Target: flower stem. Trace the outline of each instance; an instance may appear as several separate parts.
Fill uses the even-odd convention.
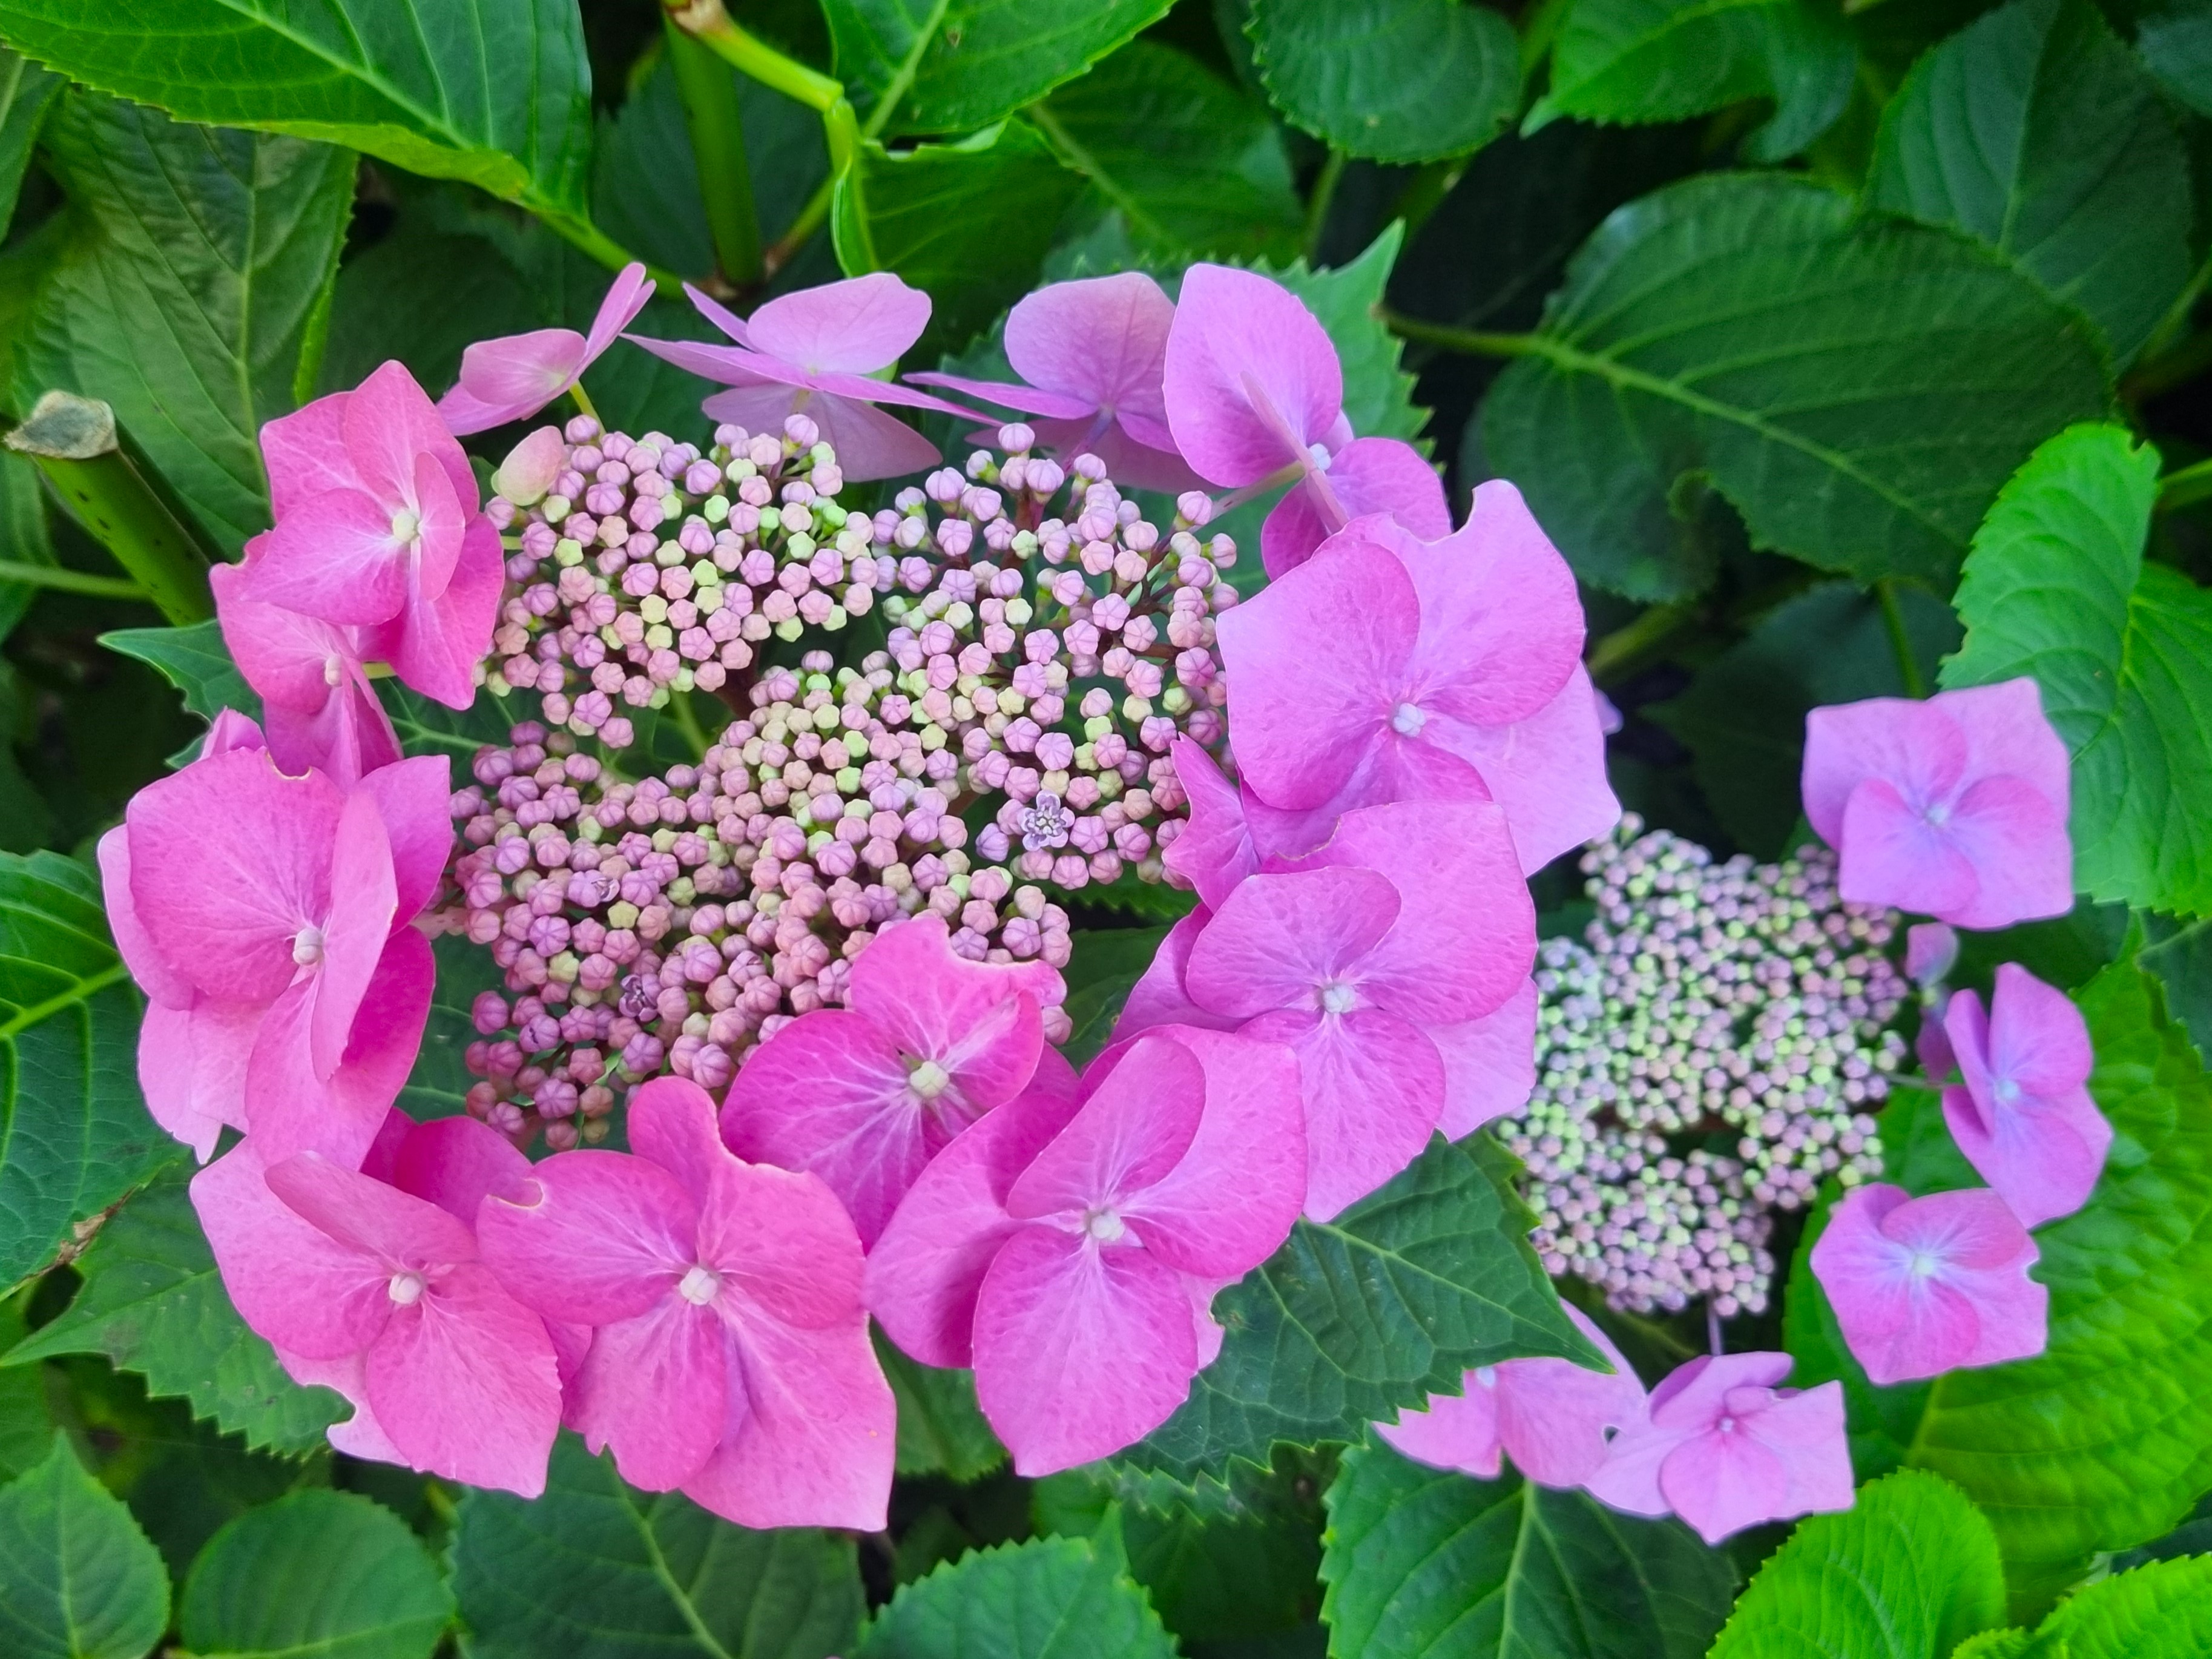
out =
[[[1309,264],[1317,262],[1330,210],[1347,160],[1345,151],[1331,147],[1316,179],[1309,201],[1304,244],[1305,256]]]
[[[1593,681],[1601,685],[1612,682],[1633,667],[1640,665],[1645,658],[1695,618],[1697,610],[1688,603],[1651,606],[1626,624],[1595,641],[1587,653],[1585,665]]]
[[[763,274],[763,251],[736,89],[727,69],[702,45],[664,14],[669,54],[697,165],[705,212],[720,272],[726,283],[739,288],[757,284]]]
[[[1432,322],[1385,308],[1381,314],[1387,328],[1401,337],[1468,355],[1506,358],[1540,354],[1541,349],[1535,335],[1478,331]]]
[[[136,581],[83,573],[61,567],[0,560],[0,582],[44,587],[102,598],[143,600],[150,600],[150,593]]]
[[[1917,700],[1927,697],[1929,687],[1916,657],[1906,627],[1894,578],[1885,578],[1875,583],[1875,592],[1906,696]]]
[[[594,420],[599,420],[596,410],[580,381],[569,388],[569,394],[576,404],[580,412]]]
[[[2212,459],[2196,463],[2166,476],[2160,482],[2156,506],[2160,512],[2187,507],[2212,495]]]

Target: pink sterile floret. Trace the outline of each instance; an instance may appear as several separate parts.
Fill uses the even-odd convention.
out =
[[[1396,1424],[1376,1424],[1377,1435],[1411,1459],[1485,1479],[1498,1476],[1502,1451],[1529,1480],[1561,1488],[1579,1486],[1606,1460],[1608,1431],[1634,1426],[1645,1414],[1645,1393],[1633,1370],[1608,1338],[1581,1311],[1569,1305],[1565,1313],[1614,1368],[1609,1376],[1557,1358],[1510,1360],[1467,1371],[1462,1395],[1431,1395],[1425,1408],[1404,1411]]]
[[[1946,1009],[1944,1028],[1964,1081],[1943,1091],[1944,1116],[1961,1152],[2027,1228],[2072,1212],[2086,1202],[2101,1172],[2113,1132],[2086,1088],[2094,1057],[2085,1019],[2072,1000],[2016,964],[2000,965],[1988,1012],[1972,990],[1956,992]]]
[[[1915,925],[1907,929],[1906,974],[1921,990],[1923,1017],[1914,1047],[1924,1075],[1930,1084],[1943,1084],[1955,1068],[1956,1060],[1942,1024],[1949,999],[1945,982],[1956,963],[1960,949],[1957,932],[1947,923],[1933,922]]]
[[[1572,576],[1511,485],[1493,480],[1477,489],[1466,526],[1439,541],[1422,543],[1385,516],[1369,516],[1330,539],[1313,558],[1219,618],[1218,637],[1228,679],[1232,752],[1245,787],[1286,818],[1268,833],[1320,840],[1335,813],[1379,802],[1452,796],[1498,801],[1504,809],[1526,872],[1608,830],[1620,811],[1606,781],[1594,694],[1579,659],[1585,628]]]
[[[872,1245],[928,1160],[981,1115],[1012,1099],[1029,1084],[1044,1046],[1043,1010],[1062,1003],[1066,989],[1058,972],[1043,961],[999,964],[969,960],[953,952],[944,920],[927,913],[883,928],[852,963],[847,1007],[817,1010],[792,1020],[747,1055],[725,1099],[720,1122],[725,1140],[740,1157],[819,1175],[849,1210],[864,1245]]]
[[[205,1159],[225,1124],[252,1130],[271,1158],[312,1147],[350,1169],[358,1165],[410,1066],[427,1015],[434,970],[427,939],[410,924],[434,891],[450,842],[448,765],[444,757],[410,759],[371,773],[349,792],[317,771],[296,776],[280,772],[243,721],[240,744],[142,789],[99,847],[111,923],[127,965],[149,999],[138,1050],[142,1085],[155,1118]]]
[[[1854,1495],[1841,1382],[1832,1381],[1805,1391],[1778,1388],[1794,1364],[1787,1353],[1752,1352],[1696,1358],[1675,1370],[1650,1393],[1646,1419],[1615,1436],[1604,1463],[1585,1482],[1590,1492],[1609,1505],[1635,1514],[1657,1516],[1673,1511],[1710,1544],[1759,1522],[1850,1508]]]
[[[927,327],[931,311],[929,296],[885,271],[781,295],[741,321],[699,291],[685,289],[697,308],[738,343],[729,346],[625,337],[672,363],[732,389],[708,397],[702,407],[709,417],[756,432],[779,430],[792,413],[805,412],[835,452],[843,477],[854,481],[902,476],[937,465],[939,450],[920,434],[872,405],[889,403],[981,420],[988,417],[912,388],[869,377],[895,363]]]
[[[2039,1252],[1999,1194],[1985,1188],[1912,1198],[1899,1187],[1878,1182],[1854,1191],[1836,1208],[1810,1255],[1813,1269],[1836,1314],[1849,1347],[1874,1382],[1883,1385],[1929,1377],[1955,1368],[1989,1365],[2039,1355],[2046,1345],[2048,1291],[2027,1276]]]
[[[680,1489],[707,1508],[744,1527],[831,1526],[872,1532],[884,1527],[896,1444],[895,1407],[866,1331],[860,1243],[835,1197],[817,1177],[742,1162],[719,1142],[711,1097],[686,1079],[660,1078],[632,1094],[626,1121],[632,1154],[585,1150],[559,1153],[535,1165],[521,1194],[495,1194],[477,1217],[486,1257],[507,1288],[548,1318],[592,1326],[592,1346],[574,1381],[569,1418],[594,1451],[611,1444],[623,1478],[647,1490]]]
[[[234,1304],[299,1380],[336,1387],[356,1403],[355,1419],[331,1430],[332,1443],[356,1455],[388,1458],[454,1480],[535,1497],[544,1491],[547,1456],[560,1423],[562,1391],[554,1340],[543,1321],[505,1291],[482,1260],[468,1220],[487,1192],[519,1191],[530,1173],[527,1161],[483,1124],[452,1118],[413,1132],[426,1139],[404,1163],[419,1189],[413,1192],[307,1152],[268,1164],[251,1137],[193,1178],[191,1194]]]
[[[1066,459],[1085,453],[1100,458],[1109,475],[1124,486],[1177,493],[1196,488],[1200,480],[1177,454],[1167,420],[1162,386],[1164,357],[1176,307],[1152,278],[1140,272],[1060,283],[1036,290],[1014,306],[1005,325],[1004,345],[1008,362],[1027,385],[975,380],[931,372],[908,375],[911,382],[944,386],[1039,417],[1030,423],[1038,441]]]
[[[1317,319],[1293,294],[1264,276],[1229,267],[1199,263],[1186,272],[1164,354],[1164,386],[1169,426],[1182,456],[1200,476],[1222,487],[1242,489],[1278,481],[1294,483],[1262,525],[1262,559],[1269,575],[1279,576],[1307,559],[1324,538],[1362,515],[1389,513],[1417,536],[1435,538],[1450,532],[1449,511],[1436,473],[1411,446],[1387,438],[1355,439],[1342,407],[1342,374],[1335,348]]]
[[[635,319],[655,291],[642,264],[633,262],[615,276],[595,316],[588,336],[564,328],[544,329],[472,343],[464,350],[458,381],[436,406],[451,433],[459,437],[530,416],[575,386],[583,373]]]
[[[1841,856],[1841,890],[1844,899],[1930,915],[1959,927],[1986,930],[2068,912],[2073,906],[2068,750],[2043,713],[2036,682],[2026,677],[1995,685],[1943,692],[1925,702],[1885,697],[1810,712],[1802,782],[1807,815],[1813,827]]]
[[[1492,803],[1403,803],[1347,811],[1328,844],[1303,860],[1277,860],[1234,887],[1218,912],[1200,908],[1175,927],[1128,1000],[1115,1032],[1118,1042],[1162,1021],[1224,1027],[1290,1048],[1298,1058],[1310,1167],[1304,1212],[1325,1221],[1407,1167],[1440,1127],[1452,1138],[1524,1103],[1532,1082],[1536,999],[1528,979],[1535,947],[1534,912],[1500,810]]]
[[[359,629],[329,623],[306,613],[254,601],[246,594],[252,580],[242,567],[222,564],[209,573],[225,642],[246,683],[263,698],[267,747],[281,768],[294,774],[317,768],[348,788],[362,775],[402,758],[397,736],[365,673]]]
[[[1158,1427],[1184,1401],[1194,1374],[1218,1354],[1222,1333],[1208,1311],[1214,1292],[1262,1263],[1286,1237],[1302,1199],[1306,1159],[1292,1054],[1275,1044],[1190,1027],[1163,1026],[1100,1058],[1079,1082],[1049,1050],[1029,1090],[954,1141],[915,1182],[868,1260],[867,1303],[894,1342],[927,1364],[975,1367],[979,1402],[1024,1476],[1042,1475],[1109,1455]]]
[[[362,653],[389,663],[404,683],[452,708],[466,708],[474,697],[474,673],[489,646],[504,573],[498,532],[478,510],[478,489],[467,458],[412,376],[397,362],[380,366],[352,392],[331,394],[264,427],[260,443],[270,480],[275,527],[249,541],[238,595],[362,630]]]

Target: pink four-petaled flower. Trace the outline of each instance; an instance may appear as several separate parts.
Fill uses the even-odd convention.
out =
[[[252,580],[241,566],[218,565],[209,573],[224,641],[242,676],[263,700],[265,737],[270,753],[288,773],[321,769],[343,787],[402,757],[397,736],[366,675],[358,629],[335,624],[303,612],[254,601],[248,593]]]
[[[588,336],[564,328],[544,329],[472,343],[465,349],[456,385],[438,402],[438,411],[453,434],[460,437],[530,416],[574,387],[584,372],[635,319],[655,291],[642,264],[631,263],[615,276],[596,314]]]
[[[1961,1152],[2027,1228],[2072,1212],[2085,1204],[2101,1172],[2113,1132],[2085,1086],[2095,1060],[2085,1019],[2072,1000],[2015,963],[2000,965],[1987,1013],[1978,994],[1964,989],[1951,997],[1942,1024],[1964,1081],[1943,1091],[1943,1115]]]

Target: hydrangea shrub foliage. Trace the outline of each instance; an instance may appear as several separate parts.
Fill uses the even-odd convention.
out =
[[[1518,10],[1449,0],[0,0],[0,1654],[830,1659],[2125,1656],[2212,1652],[2212,476],[2203,180],[2212,84],[2202,6],[1576,1]]]

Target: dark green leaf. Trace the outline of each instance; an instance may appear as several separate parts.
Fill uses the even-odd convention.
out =
[[[2033,1642],[2020,1648],[2021,1659],[2193,1659],[2212,1650],[2212,1557],[2154,1563],[2083,1587],[2062,1603],[2036,1632]]]
[[[176,1164],[161,1173],[104,1225],[76,1265],[84,1281],[67,1309],[0,1358],[0,1365],[13,1366],[64,1354],[100,1353],[118,1368],[143,1374],[150,1395],[185,1396],[195,1413],[244,1436],[248,1445],[301,1453],[322,1444],[324,1429],[349,1414],[344,1400],[328,1389],[297,1386],[285,1375],[269,1344],[247,1328],[228,1299],[188,1194],[188,1169]]]
[[[1711,1650],[1712,1659],[1811,1659],[1838,1654],[1881,1656],[1881,1659],[1943,1659],[1966,1638],[2001,1623],[2005,1584],[1990,1524],[1955,1485],[1924,1474],[1904,1470],[1863,1486],[1851,1510],[1806,1519],[1759,1571]]]
[[[2199,115],[2212,115],[2212,4],[2206,0],[2180,0],[2180,3],[2160,8],[2141,20],[2136,38],[2137,50],[2164,87]]]
[[[160,1557],[124,1505],[84,1472],[65,1437],[57,1436],[46,1460],[0,1492],[0,1650],[14,1659],[143,1659],[167,1626],[170,1588]]]
[[[47,566],[56,563],[48,532],[42,485],[35,465],[27,457],[0,450],[0,557],[16,563]],[[42,590],[32,585],[0,581],[0,639],[10,633]]]
[[[226,707],[258,720],[263,709],[258,697],[246,683],[230,655],[216,620],[185,626],[115,630],[100,636],[102,645],[150,665],[182,693],[185,709],[210,721]]]
[[[876,1352],[894,1394],[897,1410],[896,1473],[902,1477],[940,1474],[962,1485],[972,1483],[1002,1465],[1007,1455],[977,1407],[972,1372],[927,1366],[908,1358],[878,1330],[872,1330]]]
[[[512,725],[536,718],[536,696],[526,693],[497,696],[479,687],[470,708],[457,711],[411,690],[393,678],[380,682],[380,696],[406,755],[444,754],[452,758],[457,776],[465,771],[478,749],[487,744],[504,746],[509,740]]]
[[[1176,1650],[1141,1590],[1132,1582],[1117,1532],[1110,1524],[1092,1538],[1055,1537],[983,1551],[940,1566],[926,1577],[902,1587],[870,1623],[853,1659],[1173,1659]]]
[[[419,1121],[465,1113],[466,1091],[477,1079],[466,1068],[465,1055],[468,1045],[480,1039],[473,1023],[472,1006],[476,996],[487,990],[504,991],[503,976],[488,951],[458,935],[446,934],[432,941],[438,969],[422,1047],[397,1104]]]
[[[2185,1028],[2200,1054],[2212,1054],[2212,920],[2201,921],[2185,927],[2174,927],[2155,917],[2148,920],[2154,942],[2145,945],[2138,957],[2141,965],[2160,981],[2168,1012]]]
[[[1109,1041],[1113,1024],[1135,982],[1150,964],[1168,930],[1157,928],[1080,931],[1072,936],[1073,955],[1065,975],[1070,989],[1066,1008],[1075,1029],[1062,1049],[1074,1064],[1085,1065]]]
[[[447,0],[422,10],[397,0],[126,0],[91,7],[77,0],[0,0],[0,32],[18,49],[98,89],[163,107],[185,120],[297,136],[359,149],[418,174],[461,179],[536,210],[581,216],[590,147],[589,75],[580,17],[572,0]]]
[[[37,1369],[0,1370],[0,1486],[44,1459],[52,1442],[54,1421],[45,1376]],[[25,1310],[34,1290],[27,1290],[0,1304],[0,1355],[26,1334]]]
[[[864,1602],[851,1539],[806,1528],[756,1532],[726,1523],[677,1493],[640,1493],[620,1481],[609,1458],[592,1459],[574,1437],[564,1435],[555,1447],[546,1494],[534,1502],[474,1489],[462,1501],[453,1556],[453,1584],[475,1659],[819,1659],[850,1648]]]
[[[1060,217],[1082,187],[1035,129],[1018,120],[1009,120],[957,143],[925,145],[896,155],[872,143],[865,149],[860,165],[868,240],[878,264],[930,294],[935,307],[929,327],[912,354],[922,361],[965,343],[1032,284]],[[863,235],[854,194],[841,183],[830,221],[840,258],[850,269],[865,269]]]
[[[1563,115],[1608,123],[1666,122],[1702,114],[1749,99],[1767,98],[1778,106],[1773,119],[1748,140],[1747,149],[1754,160],[1778,161],[1794,154],[1825,132],[1841,115],[1850,97],[1856,64],[1850,38],[1836,17],[1802,0],[1577,0],[1566,16],[1553,49],[1550,91],[1530,112],[1531,129]]]
[[[2118,362],[2130,360],[2170,307],[2190,275],[2191,179],[2185,146],[2150,77],[2087,0],[2014,0],[1931,52],[1914,69],[1885,110],[1868,192],[1873,204],[1931,223],[1960,228],[2003,251],[2060,298],[2081,307],[2103,331]]]
[[[1498,135],[1519,106],[1522,55],[1511,27],[1499,13],[1455,0],[1256,0],[1249,27],[1256,68],[1272,99],[1293,122],[1346,154],[1395,162],[1419,161],[1473,151]]]
[[[19,191],[34,141],[49,105],[63,86],[62,79],[21,56],[0,46],[0,236],[5,236],[12,220]]]
[[[1844,197],[1776,174],[1693,178],[1618,210],[1582,249],[1526,356],[1503,374],[1485,404],[1482,432],[1492,466],[1516,482],[1583,580],[1639,599],[1679,599],[1702,587],[1711,571],[1685,555],[1684,486],[1709,479],[1741,514],[1755,544],[1867,580],[1906,574],[1948,590],[1982,512],[2039,441],[2107,406],[2106,368],[2087,325],[1995,258],[1949,234],[1900,222],[1859,220]]]
[[[1588,1358],[1593,1352],[1570,1325],[1525,1237],[1534,1219],[1510,1190],[1513,1161],[1487,1134],[1450,1144],[1437,1139],[1406,1172],[1327,1224],[1300,1221],[1275,1257],[1216,1297],[1212,1310],[1227,1332],[1219,1358],[1196,1378],[1189,1401],[1160,1428],[1119,1460],[1190,1483],[1203,1474],[1219,1480],[1233,1458],[1266,1468],[1273,1445],[1358,1442],[1366,1425],[1435,1392],[1457,1389],[1466,1370],[1510,1357],[1548,1355]]]
[[[325,352],[319,369],[319,391],[325,392],[351,388],[386,360],[399,360],[434,398],[442,394],[457,378],[462,351],[477,340],[557,322],[542,313],[522,276],[501,252],[483,238],[441,233],[404,216],[398,228],[343,264],[338,273]],[[437,272],[437,304],[423,304],[424,272]]]
[[[1282,131],[1264,106],[1180,52],[1146,41],[1133,44],[1030,112],[1070,167],[1089,179],[1097,200],[1120,213],[1136,246],[1148,252],[1170,258],[1292,258],[1301,242],[1304,214],[1294,189]]]
[[[238,1517],[214,1536],[194,1564],[179,1600],[179,1625],[183,1643],[197,1653],[244,1659],[428,1659],[453,1613],[453,1597],[414,1534],[396,1515],[364,1497],[327,1489],[298,1492]]]
[[[1987,684],[2030,673],[2039,681],[2045,712],[2074,752],[2072,820],[2076,887],[2099,898],[2193,915],[2212,912],[2212,684],[2203,667],[2212,658],[2212,598],[2167,566],[2144,563],[2142,554],[2157,491],[2159,454],[2115,425],[2068,430],[2041,447],[2006,489],[1976,536],[1957,601],[1967,629],[1965,647],[1942,666],[1946,687]]]
[[[1805,714],[1817,706],[1907,694],[1881,605],[1849,582],[1824,583],[1787,601],[1759,621],[1747,638],[1699,670],[1686,692],[1650,712],[1690,746],[1698,783],[1719,821],[1744,849],[1760,858],[1782,856],[1802,814],[1800,789]],[[1959,644],[1960,626],[1948,606],[1916,586],[1899,588],[1896,599],[1923,685],[1932,683],[1938,659]]]
[[[351,205],[356,161],[349,152],[295,139],[181,125],[143,107],[71,92],[47,123],[46,146],[73,206],[69,241],[40,292],[16,369],[15,395],[23,406],[52,386],[103,399],[210,538],[229,555],[268,523],[266,486],[256,438],[264,421],[289,412],[311,315],[335,265]],[[0,3],[0,29],[11,21]]]
[[[892,133],[947,133],[966,131],[996,121],[1084,72],[1168,11],[1168,0],[823,0],[836,51],[836,70],[858,108],[869,115],[871,130]],[[894,106],[888,113],[875,107],[887,98]]]
[[[1487,1481],[1417,1463],[1372,1440],[1345,1454],[1343,1471],[1327,1495],[1330,1522],[1322,1574],[1329,1587],[1324,1607],[1336,1659],[1699,1659],[1726,1617],[1737,1580],[1728,1555],[1704,1546],[1677,1520],[1644,1521],[1607,1509],[1580,1492],[1544,1488],[1511,1474]]]
[[[136,1080],[136,1042],[143,1006],[111,941],[94,879],[83,866],[48,852],[27,857],[0,854],[0,1286],[13,1285],[81,1237],[81,1230],[179,1152],[146,1112]]]

